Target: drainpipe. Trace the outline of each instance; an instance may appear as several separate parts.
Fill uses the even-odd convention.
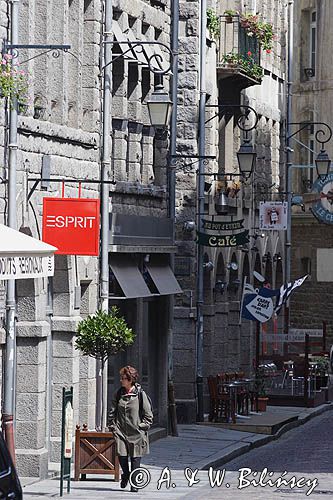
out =
[[[285,143],[286,151],[286,187],[288,207],[286,239],[285,246],[285,282],[288,283],[291,281],[291,237],[292,239],[291,229],[292,215],[291,217],[292,203],[292,173],[291,142],[290,138],[291,133],[292,107],[292,96],[293,62],[293,13],[294,1],[290,0],[288,3],[288,64],[287,87],[286,120],[286,139]],[[287,305],[285,307],[285,332],[289,332],[289,300]]]
[[[203,285],[203,246],[198,244],[197,249],[197,312],[196,335],[196,377],[197,399],[197,420],[202,422],[204,418],[203,405],[203,339],[204,335],[203,320],[203,313],[202,309],[204,296]],[[200,85],[199,116],[199,157],[205,156],[205,114],[206,92],[206,76],[205,72],[206,58],[206,35],[207,13],[206,0],[201,0],[200,19],[200,67],[199,71]],[[204,212],[204,162],[202,158],[199,161],[199,168],[197,184],[198,208],[197,227],[199,232],[203,231],[202,216]]]
[[[101,181],[107,181],[111,162],[111,97],[112,65],[110,64],[112,57],[112,44],[108,43],[104,43],[103,49],[104,59],[104,63],[103,88],[103,122],[102,145],[101,172]],[[108,313],[109,307],[109,266],[108,261],[109,239],[109,185],[103,182],[100,189],[101,195],[101,224],[100,247],[100,309]],[[96,376],[96,429],[105,429],[107,417],[106,413],[107,407],[107,361],[103,366],[102,362],[97,360],[96,367],[97,371]],[[105,0],[105,21],[104,42],[110,42],[113,40],[112,33],[112,0]]]
[[[177,125],[177,102],[178,80],[178,54],[179,46],[178,42],[179,12],[179,0],[173,0],[172,5],[172,52],[173,56],[172,71],[172,80],[171,99],[173,103],[170,131],[170,149],[171,159],[176,153]],[[178,436],[175,397],[173,379],[173,340],[174,318],[174,295],[170,295],[169,304],[169,320],[168,343],[168,398],[170,425],[171,436]],[[169,166],[169,189],[168,187],[169,198],[168,215],[172,222],[172,242],[175,243],[175,224],[176,214],[175,201],[176,175],[174,162],[172,159]],[[170,266],[174,272],[175,262],[174,253],[170,254]]]
[[[14,421],[15,392],[16,368],[16,317],[15,280],[9,280],[7,284],[6,319],[6,341],[5,364],[4,396],[3,415],[2,415],[5,438],[13,461],[15,462]],[[16,181],[17,159],[17,131],[18,109],[17,99],[13,98],[10,108],[9,115],[9,135],[8,184],[8,226],[17,230],[16,211]],[[19,0],[12,0],[11,5],[11,44],[18,44]],[[15,65],[15,59],[13,59],[13,65]]]

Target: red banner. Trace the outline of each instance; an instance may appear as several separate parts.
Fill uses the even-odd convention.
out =
[[[99,253],[99,225],[100,204],[99,199],[69,198],[43,198],[43,241],[59,248],[55,253],[65,255],[88,255],[97,256]]]

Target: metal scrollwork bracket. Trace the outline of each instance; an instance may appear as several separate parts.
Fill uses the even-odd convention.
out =
[[[39,50],[44,51],[32,57],[21,62],[21,64],[28,62],[34,59],[43,55],[51,52],[53,58],[58,58],[61,52],[67,52],[77,59],[78,59],[74,54],[70,52],[71,45],[65,44],[66,45],[50,44],[10,44],[5,40],[3,44],[2,54],[11,53],[14,59],[18,58],[20,50],[32,49]]]

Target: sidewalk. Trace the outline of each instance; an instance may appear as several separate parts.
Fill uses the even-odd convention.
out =
[[[187,467],[193,469],[206,470],[210,467],[217,468],[228,462],[232,459],[247,452],[252,448],[260,446],[281,436],[284,432],[304,423],[311,418],[323,412],[333,410],[333,403],[313,408],[281,407],[269,407],[269,411],[277,415],[281,414],[292,417],[298,416],[298,420],[290,422],[283,427],[274,435],[266,435],[227,429],[215,426],[205,425],[178,425],[179,437],[165,437],[151,444],[151,453],[143,459],[143,467],[147,467],[151,477],[150,484],[135,495],[127,490],[121,490],[119,485],[105,476],[91,476],[85,481],[71,482],[71,492],[69,497],[71,500],[82,499],[96,500],[133,498],[149,500],[161,497],[165,500],[182,498],[190,493],[189,487],[183,471]],[[59,494],[59,479],[55,478],[39,481],[34,478],[21,478],[25,499],[57,498]],[[172,479],[177,481],[177,491],[173,491],[172,488],[167,489],[164,483],[159,491],[156,487],[164,467],[170,467]],[[64,492],[64,497],[69,496]]]

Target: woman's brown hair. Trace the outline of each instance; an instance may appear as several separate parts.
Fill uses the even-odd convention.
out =
[[[128,365],[122,368],[121,368],[119,372],[121,377],[124,376],[133,384],[135,384],[137,381],[139,377],[138,371],[133,367]]]

